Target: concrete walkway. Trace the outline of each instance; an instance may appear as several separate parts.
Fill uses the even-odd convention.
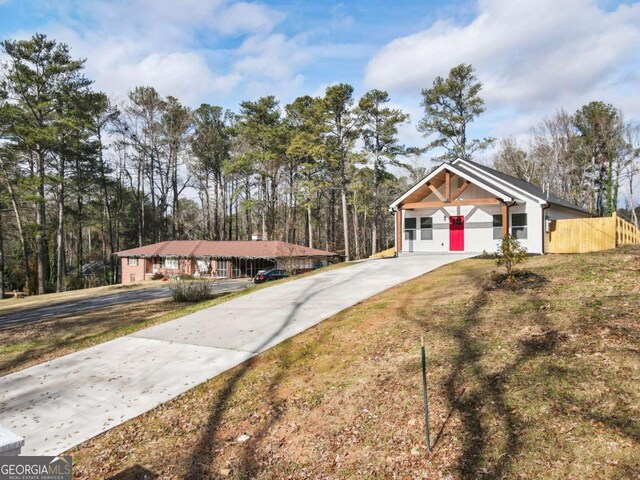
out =
[[[393,259],[372,260],[273,286],[157,326],[11,374],[0,379],[0,425],[26,438],[22,455],[55,455],[145,412],[353,305],[382,291],[448,263],[469,257],[464,254],[410,256]]]

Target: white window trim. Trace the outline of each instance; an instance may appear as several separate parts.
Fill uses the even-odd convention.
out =
[[[419,218],[417,217],[405,217],[403,220],[403,239],[407,241],[416,241],[417,239],[417,232],[419,231],[418,227],[419,223]],[[415,220],[415,227],[413,228],[408,228],[405,226],[408,219],[412,219]],[[412,232],[413,238],[407,238],[407,232]]]
[[[228,261],[230,260],[224,259],[218,259],[216,262],[216,277],[219,278],[227,278],[228,274]],[[224,275],[220,276],[221,266],[224,265],[223,269],[224,273]]]
[[[502,214],[493,214],[492,217],[492,234],[493,240],[500,240],[504,237],[503,236],[502,232],[504,227],[503,224],[503,219],[504,221]],[[500,217],[501,219],[501,225],[499,226],[493,226],[493,218],[496,217]],[[498,236],[496,238],[496,230],[499,229],[500,231]]]
[[[138,258],[136,257],[128,257],[127,262],[127,266],[138,266]],[[132,262],[133,260],[133,264]]]
[[[433,236],[434,231],[433,224],[433,216],[431,215],[432,216],[419,217],[418,219],[417,226],[419,226],[420,235],[419,236],[419,240],[422,241],[429,242],[433,242]],[[425,218],[431,218],[431,227],[422,227],[422,219]],[[431,231],[431,239],[423,239],[422,237],[422,233],[423,229],[425,231]]]
[[[180,266],[180,262],[178,257],[163,257],[162,262],[162,267],[163,269],[172,270],[179,270]]]
[[[515,237],[519,240],[528,240],[528,214],[525,212],[522,213],[514,212],[511,213],[510,230],[511,235]],[[514,215],[525,215],[525,225],[514,225]],[[518,238],[514,233],[516,228],[519,229],[523,229],[524,237]]]
[[[196,270],[201,273],[209,273],[210,261],[205,259],[197,259],[196,262]]]

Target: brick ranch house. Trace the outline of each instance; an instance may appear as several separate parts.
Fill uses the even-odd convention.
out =
[[[338,260],[338,256],[334,253],[279,241],[209,241],[176,240],[162,242],[115,253],[121,259],[121,278],[123,284],[147,280],[157,273],[169,276],[182,274],[189,275],[198,275],[216,278],[233,278],[254,277],[258,270],[269,268],[280,268],[292,271],[304,271],[323,266]]]
[[[527,249],[529,253],[542,254],[546,251],[553,220],[593,217],[591,213],[535,185],[471,161],[459,159],[439,166],[390,205],[390,210],[395,216],[395,247],[398,254],[410,254],[416,252],[439,252],[460,251],[478,253],[483,251],[494,252],[502,237],[507,233],[514,235]]]

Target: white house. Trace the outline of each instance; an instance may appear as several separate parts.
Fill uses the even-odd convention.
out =
[[[537,186],[474,162],[460,159],[442,164],[391,204],[390,209],[396,215],[396,253],[461,251],[468,252],[494,252],[503,235],[510,232],[526,247],[529,253],[544,254],[550,220],[569,218],[592,217],[589,212]]]

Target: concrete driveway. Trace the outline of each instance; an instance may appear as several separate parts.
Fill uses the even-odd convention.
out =
[[[58,317],[98,310],[110,306],[172,297],[172,293],[168,285],[164,285],[153,288],[129,291],[123,291],[77,300],[72,300],[61,302],[51,305],[35,306],[26,310],[4,313],[0,314],[0,330],[6,329],[26,323],[53,319]],[[215,294],[232,292],[246,288],[251,283],[245,280],[222,280],[215,283],[212,287],[212,292]]]
[[[463,254],[413,255],[394,259],[370,260],[270,287],[193,314],[0,378],[0,425],[26,438],[23,455],[51,455],[58,454],[133,417],[137,416],[351,306],[382,291],[441,266],[471,256]]]

